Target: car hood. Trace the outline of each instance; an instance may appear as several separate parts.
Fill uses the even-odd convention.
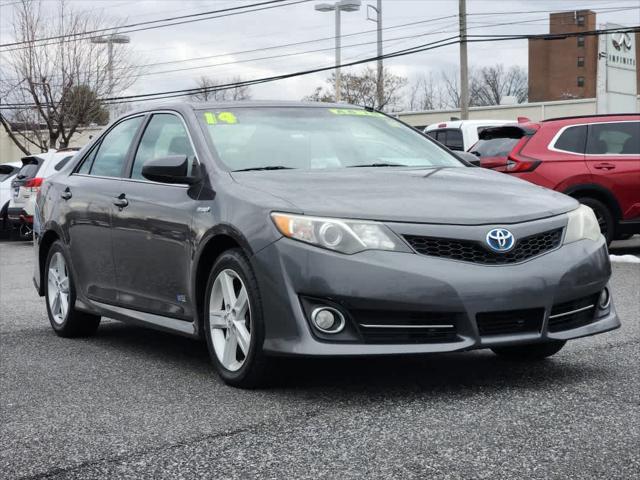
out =
[[[567,212],[577,207],[577,202],[570,197],[504,174],[480,168],[432,168],[428,169],[380,167],[326,170],[292,170],[235,172],[231,175],[239,183],[271,194],[290,203],[302,213],[312,215],[400,222],[469,225],[516,223],[543,218]]]

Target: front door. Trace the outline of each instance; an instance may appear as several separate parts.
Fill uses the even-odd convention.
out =
[[[181,117],[171,113],[155,113],[148,121],[132,160],[127,179],[123,180],[120,196],[124,202],[113,214],[113,247],[116,270],[119,305],[127,308],[191,321],[194,313],[193,302],[189,295],[191,251],[191,227],[194,205],[193,196],[198,187],[158,183],[147,180],[141,174],[143,164],[148,160],[173,155],[187,155],[191,163],[195,161],[194,150]]]

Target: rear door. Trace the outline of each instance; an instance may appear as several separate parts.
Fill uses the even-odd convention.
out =
[[[111,226],[112,222],[112,213],[115,208],[114,202],[118,202],[118,196],[122,189],[121,185],[128,159],[132,152],[133,141],[143,122],[144,116],[136,116],[122,120],[111,128],[84,157],[74,172],[66,179],[66,187],[60,193],[62,198],[61,215],[63,219],[63,228],[66,232],[77,285],[84,295],[92,300],[117,305],[116,279],[113,255]]]
[[[128,179],[121,184],[118,195],[128,203],[114,212],[113,221],[113,242],[119,304],[130,309],[192,321],[194,301],[189,298],[191,251],[191,224],[195,206],[194,195],[198,187],[152,182],[142,176],[142,167],[147,160],[174,155],[187,155],[192,169],[195,161],[194,148],[182,118],[175,113],[159,112],[149,118],[128,170]]]
[[[610,191],[614,193],[620,205],[624,219],[640,218],[640,121],[623,121],[589,124],[586,157],[588,166],[595,180]]]

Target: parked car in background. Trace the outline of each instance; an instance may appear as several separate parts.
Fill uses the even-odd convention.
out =
[[[518,120],[498,120],[488,119],[486,120],[460,120],[436,123],[430,125],[425,128],[423,132],[431,137],[451,150],[458,151],[466,151],[478,141],[479,133],[485,129],[490,127],[516,123]]]
[[[640,232],[640,114],[621,114],[557,118],[549,120],[490,128],[481,132],[479,141],[469,150],[480,158],[481,166],[510,174],[548,188],[568,194],[594,210],[602,231],[608,242]]]
[[[237,102],[165,105],[129,113],[114,122],[63,169],[46,181],[37,201],[34,281],[40,295],[45,296],[50,325],[60,337],[91,335],[105,316],[205,340],[220,376],[233,386],[252,387],[267,379],[273,356],[339,357],[447,352],[487,348],[507,358],[538,361],[559,351],[568,340],[611,330],[620,327],[608,286],[611,269],[606,247],[593,212],[568,196],[504,175],[467,165],[446,148],[399,121],[378,112],[344,104]]]
[[[11,162],[0,164],[0,231],[5,232],[9,230],[10,224],[7,217],[7,212],[11,197],[11,182],[21,167],[21,162]]]
[[[7,218],[11,225],[18,230],[20,238],[26,240],[31,238],[33,226],[33,217],[35,210],[35,198],[44,180],[64,166],[76,153],[77,149],[66,149],[62,150],[51,150],[45,153],[23,157],[20,169],[11,181],[11,198],[7,210]]]

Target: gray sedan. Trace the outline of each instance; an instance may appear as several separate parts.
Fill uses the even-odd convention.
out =
[[[620,326],[607,284],[611,273],[607,249],[593,212],[569,197],[496,172],[476,168],[407,125],[378,112],[343,104],[256,103],[181,104],[132,112],[114,122],[41,187],[35,219],[36,287],[45,298],[51,326],[63,338],[96,333],[102,315],[205,340],[219,374],[229,384],[250,388],[268,380],[276,356],[330,356],[416,354],[487,348],[504,357],[537,360],[557,353],[567,340],[612,330]]]

